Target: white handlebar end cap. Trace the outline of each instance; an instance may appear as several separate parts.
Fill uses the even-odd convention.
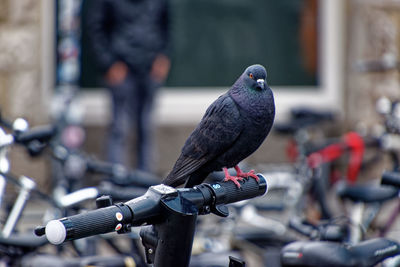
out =
[[[58,245],[64,242],[66,237],[66,229],[63,223],[58,220],[53,220],[49,222],[48,222],[46,226],[45,231],[46,237],[51,244]]]

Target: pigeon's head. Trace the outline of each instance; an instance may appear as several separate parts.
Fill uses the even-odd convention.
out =
[[[265,90],[267,87],[267,81],[266,83],[267,74],[266,70],[262,65],[256,64],[257,65],[252,65],[247,68],[244,73],[244,78],[243,76],[244,81],[249,88],[259,91]]]

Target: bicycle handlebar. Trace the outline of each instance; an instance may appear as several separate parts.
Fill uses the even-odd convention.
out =
[[[12,122],[4,118],[0,111],[0,125],[5,127],[12,131],[13,141],[17,143],[22,144],[27,146],[30,142],[34,141],[41,142],[46,142],[50,141],[50,139],[54,137],[57,132],[56,126],[50,125],[45,125],[39,126],[29,129],[29,124],[25,119],[19,118]]]
[[[67,149],[61,145],[52,146],[52,154],[53,158],[63,164],[67,164],[65,163],[72,158],[77,159],[77,157],[82,164],[85,172],[97,174],[104,175],[108,176],[110,182],[116,185],[121,186],[136,186],[147,189],[149,187],[160,183],[160,179],[154,175],[144,171],[136,170],[127,170],[123,165],[99,160],[89,156],[84,153],[80,153],[72,152]],[[142,191],[140,195],[144,194]]]
[[[119,230],[118,227],[122,227],[122,223],[129,223],[129,219],[131,218],[131,212],[126,205],[114,205],[109,207],[103,208],[57,220],[52,220],[46,225],[45,232],[47,238],[50,243],[57,245],[62,243],[67,240],[72,240],[84,237],[111,232],[115,230]]]
[[[36,140],[42,142],[46,142],[50,140],[56,133],[56,129],[54,126],[50,125],[42,125],[44,126],[39,126],[20,133],[15,135],[15,140],[17,143],[26,144],[28,143]]]
[[[50,221],[45,228],[45,234],[50,243],[57,245],[69,240],[73,240],[85,237],[116,231],[120,233],[124,232],[132,226],[140,226],[144,224],[154,224],[162,220],[164,212],[179,212],[187,214],[199,213],[200,214],[206,214],[212,212],[222,216],[227,216],[221,208],[221,205],[235,202],[251,198],[265,194],[267,191],[267,184],[266,180],[262,175],[258,174],[259,182],[251,178],[247,178],[240,182],[241,186],[239,189],[233,182],[219,182],[212,184],[204,184],[191,188],[184,188],[176,189],[162,184],[150,187],[144,195],[126,202],[68,217],[57,220]]]
[[[16,127],[16,129],[12,128],[14,133],[7,135],[7,139],[1,142],[0,146],[9,146],[15,143],[17,143],[24,146],[27,150],[31,156],[36,156],[40,154],[44,149],[49,141],[56,135],[57,131],[55,127],[51,125],[44,125],[40,126],[30,129],[24,129],[22,132],[19,128],[23,129],[25,127]]]
[[[118,185],[135,185],[148,188],[148,187],[159,184],[160,180],[151,174],[143,171],[137,170],[129,171],[121,165],[113,163],[101,161],[89,158],[87,161],[87,170],[90,172],[108,175],[112,177],[112,182]]]
[[[391,171],[386,171],[382,174],[381,183],[383,185],[388,185],[396,187],[400,189],[400,174],[399,172]]]

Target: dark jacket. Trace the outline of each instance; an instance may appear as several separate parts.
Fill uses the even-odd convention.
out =
[[[167,0],[91,0],[89,4],[87,23],[89,37],[97,63],[102,71],[106,71],[115,61],[124,61],[132,70],[148,70],[157,54],[162,53],[167,54],[168,46],[168,13]]]

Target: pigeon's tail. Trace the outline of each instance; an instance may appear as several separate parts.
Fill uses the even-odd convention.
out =
[[[184,178],[186,177],[176,177],[172,172],[170,173],[169,173],[167,177],[161,181],[161,183],[172,187],[176,187],[184,183],[186,179]]]
[[[209,174],[209,172],[201,171],[203,170],[198,170],[190,175],[186,181],[184,188],[190,188],[200,184],[206,179]]]
[[[184,187],[188,188],[197,185],[201,184],[205,179],[209,173],[198,170],[198,171],[195,172],[185,176],[177,177],[172,173],[171,173],[164,179],[163,179],[161,183],[168,185],[172,187],[176,187],[181,185],[185,183]]]

